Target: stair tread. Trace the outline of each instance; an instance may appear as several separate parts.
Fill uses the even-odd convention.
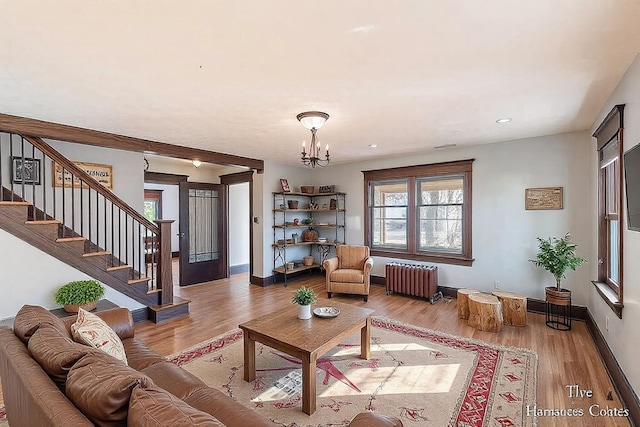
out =
[[[65,242],[80,241],[84,241],[88,240],[84,237],[80,237],[82,236],[78,237],[70,237],[60,238],[56,239],[56,242]]]
[[[143,277],[135,279],[130,279],[128,280],[128,284],[132,284],[144,282],[147,282],[152,279],[149,277]]]
[[[0,205],[11,206],[29,206],[33,205],[29,202],[21,201],[0,201]]]
[[[150,305],[149,308],[155,311],[160,311],[174,307],[180,305],[184,305],[188,304],[192,301],[191,300],[185,299],[175,296],[173,298],[173,303],[169,304],[159,305]]]
[[[83,254],[82,256],[85,257],[100,256],[107,255],[111,255],[111,252],[107,251],[99,251],[95,252],[88,252]]]
[[[60,224],[61,222],[57,220],[33,220],[31,221],[25,221],[25,224],[30,225],[36,225],[55,224]]]
[[[125,264],[121,264],[123,265],[108,267],[105,269],[108,271],[115,271],[120,270],[133,268],[130,266]]]

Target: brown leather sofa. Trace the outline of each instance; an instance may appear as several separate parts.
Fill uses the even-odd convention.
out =
[[[217,390],[209,387],[196,377],[166,359],[135,338],[132,318],[128,309],[120,308],[97,313],[119,336],[125,348],[128,366],[103,352],[73,341],[70,332],[70,326],[76,318],[59,319],[43,308],[35,306],[24,306],[16,316],[14,328],[0,327],[0,373],[7,418],[11,427],[120,425],[153,426],[274,426],[271,422]],[[401,422],[395,418],[364,412],[352,419],[351,427],[385,427],[402,426]]]

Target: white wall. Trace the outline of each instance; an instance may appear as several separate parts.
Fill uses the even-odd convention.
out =
[[[3,286],[5,295],[0,302],[0,318],[13,317],[23,304],[38,304],[50,309],[57,307],[53,299],[53,294],[57,288],[69,281],[87,278],[84,274],[5,232],[0,231],[0,285]],[[56,141],[48,141],[53,147],[71,160],[113,165],[113,190],[119,197],[140,212],[143,205],[143,154]],[[142,306],[138,303],[110,289],[106,297],[113,302],[134,309]]]
[[[228,204],[229,208],[228,223],[229,261],[230,266],[249,264],[250,236],[250,219],[249,198],[250,194],[248,181],[243,183],[235,184],[229,186],[229,197]]]
[[[599,295],[593,286],[589,286],[589,301],[588,308],[634,390],[640,390],[640,365],[636,362],[638,358],[636,344],[640,338],[640,309],[639,305],[640,297],[640,232],[631,231],[627,229],[626,204],[622,211],[624,222],[623,230],[624,306],[621,319],[619,319]],[[626,104],[624,111],[624,151],[627,151],[640,142],[640,54],[631,65],[607,103],[602,109],[592,128],[593,132],[615,105]],[[591,170],[592,180],[596,182],[597,160],[595,138],[591,144]],[[594,233],[592,258],[597,258],[597,235]],[[597,265],[591,262],[590,271],[592,279],[597,278]],[[598,224],[595,217],[590,226],[595,230]],[[597,209],[595,201],[590,208],[594,213]],[[596,200],[597,190],[595,185],[592,198]],[[609,318],[609,330],[606,329],[606,318]]]
[[[179,229],[179,185],[174,185],[144,183],[144,189],[157,190],[162,190],[162,212],[161,219],[166,220],[175,220],[171,225],[171,249],[173,253],[179,251],[179,239],[178,235]]]
[[[256,174],[254,184],[254,215],[259,217],[259,224],[254,224],[254,274],[259,277],[271,277],[273,267],[273,250],[272,245],[274,240],[273,225],[273,197],[272,193],[282,191],[280,183],[281,178],[287,179],[292,191],[300,191],[300,185],[312,184],[312,174],[308,169],[283,165],[265,160],[263,174]],[[308,250],[300,246],[288,254],[288,259],[301,259],[303,255],[308,255]]]
[[[581,132],[446,150],[404,157],[333,166],[318,170],[312,175],[314,185],[335,184],[338,191],[347,192],[347,243],[360,244],[364,243],[364,208],[363,175],[361,171],[473,158],[472,220],[473,224],[473,266],[469,267],[439,264],[439,281],[441,285],[459,288],[471,287],[484,291],[493,291],[495,281],[499,281],[502,289],[521,293],[533,298],[544,299],[544,287],[555,283],[552,275],[528,262],[537,252],[537,237],[561,236],[570,231],[578,247],[578,253],[589,258],[592,254],[593,237],[592,222],[592,185],[589,180],[591,147],[589,133]],[[524,209],[524,194],[526,187],[564,187],[564,210],[528,211]],[[589,268],[584,267],[575,272],[569,272],[563,286],[572,289],[575,304],[586,305],[590,284]],[[391,259],[375,257],[374,275],[384,276],[384,264]],[[594,264],[595,260],[591,257],[588,262]]]

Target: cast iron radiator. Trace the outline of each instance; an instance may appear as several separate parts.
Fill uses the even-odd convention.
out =
[[[438,269],[434,266],[415,265],[398,263],[387,263],[385,267],[386,283],[386,291],[387,295],[391,292],[426,298],[428,298],[431,304],[442,297],[442,293],[437,290],[438,282]]]

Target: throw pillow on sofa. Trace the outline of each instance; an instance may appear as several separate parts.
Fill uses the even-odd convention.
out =
[[[150,378],[102,352],[96,351],[79,360],[70,370],[67,378],[66,395],[91,421],[100,426],[126,425],[129,402],[134,387],[150,387],[155,386]]]
[[[199,411],[161,388],[153,387],[146,388],[136,387],[132,392],[128,414],[128,425],[143,427],[190,427],[194,426],[211,427],[224,427],[224,425],[213,416],[205,412]]]
[[[121,340],[111,327],[99,317],[81,308],[78,311],[76,322],[71,325],[71,331],[75,341],[85,344],[103,351],[113,357],[127,364],[126,354]]]

